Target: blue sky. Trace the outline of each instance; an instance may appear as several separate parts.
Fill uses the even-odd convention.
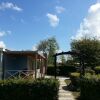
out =
[[[61,50],[65,51],[70,50],[70,43],[72,39],[78,39],[82,37],[83,36],[91,36],[100,37],[100,28],[99,30],[100,24],[100,2],[96,0],[0,0],[0,47],[2,47],[14,50],[25,50],[35,48],[35,47],[39,42],[41,40],[54,36],[57,40],[59,44]]]

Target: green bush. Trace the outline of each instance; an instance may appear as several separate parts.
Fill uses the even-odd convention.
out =
[[[91,75],[95,74],[95,71],[91,69],[85,69],[85,73],[90,73]]]
[[[75,89],[78,89],[79,88],[80,78],[80,73],[76,72],[70,74],[71,83]]]
[[[69,76],[69,74],[76,71],[76,68],[73,66],[57,66],[57,67],[56,71],[57,69],[60,70],[56,72],[58,76],[67,76],[65,75]],[[50,75],[55,75],[55,67],[53,66],[48,66],[47,70],[47,74]]]
[[[59,88],[59,84],[58,80],[52,79],[39,79],[33,80],[17,79],[14,79],[10,80],[0,81],[0,100],[57,100],[58,90]]]
[[[100,66],[98,66],[94,68],[96,74],[100,74]]]
[[[70,76],[75,78],[79,78],[80,74],[81,73],[75,72],[74,72],[70,74]]]
[[[67,76],[65,75],[69,76],[70,74],[71,73],[76,71],[76,68],[73,66],[60,66],[58,67],[60,71],[59,74],[61,76]]]
[[[80,87],[81,93],[80,92],[81,96],[80,94],[81,100],[100,100],[100,75],[95,75],[87,74],[81,79],[80,83]]]
[[[55,73],[55,69],[54,66],[48,66],[47,69],[47,75],[53,75],[54,77]]]

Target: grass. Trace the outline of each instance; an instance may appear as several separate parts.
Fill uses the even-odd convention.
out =
[[[73,91],[69,90],[71,91],[73,95],[76,100],[79,100],[80,94],[80,92],[76,90],[77,91]],[[65,81],[68,87],[71,83],[71,80],[66,79]]]
[[[79,100],[80,94],[80,92],[79,91],[76,91],[72,92],[72,93],[76,100]]]

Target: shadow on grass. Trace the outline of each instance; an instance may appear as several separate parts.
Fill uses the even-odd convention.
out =
[[[80,90],[75,87],[72,85],[70,80],[65,80],[66,84],[66,86],[61,87],[66,91],[70,91],[74,97],[75,99],[76,100],[80,100]]]

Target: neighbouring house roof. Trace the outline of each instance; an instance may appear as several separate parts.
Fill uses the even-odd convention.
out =
[[[37,55],[37,58],[41,58],[46,59],[43,55],[43,54],[37,51],[13,51],[8,50],[4,51],[4,54],[15,55],[26,55],[33,56]]]

